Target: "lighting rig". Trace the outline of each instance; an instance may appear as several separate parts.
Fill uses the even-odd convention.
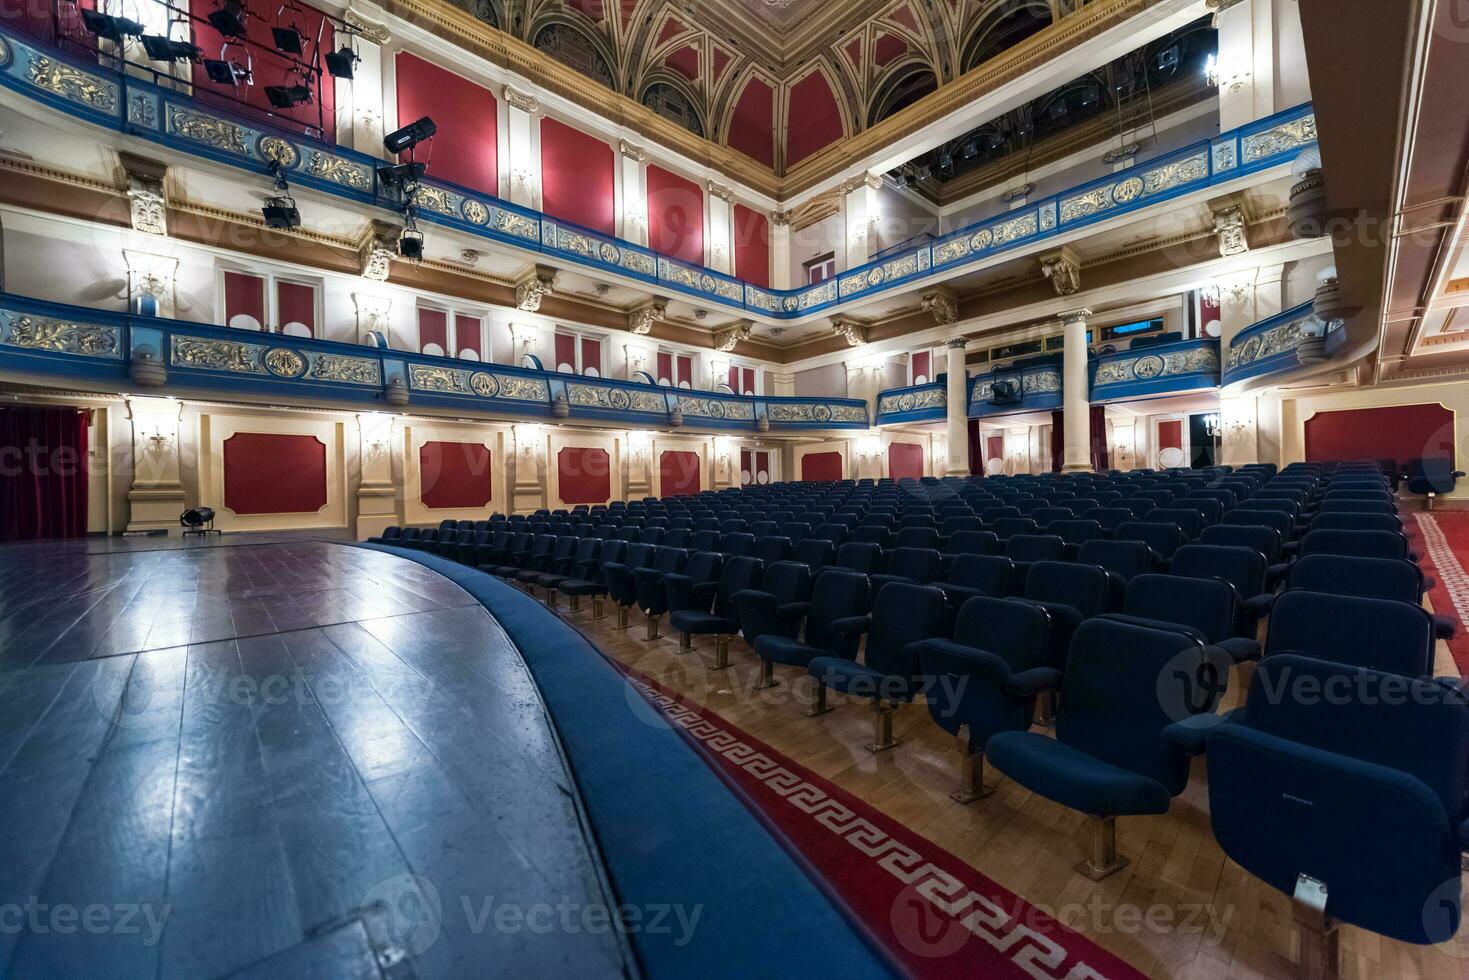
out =
[[[300,226],[300,215],[296,203],[291,195],[284,168],[279,161],[272,161],[269,172],[274,176],[276,195],[266,199],[262,208],[262,213],[267,227],[275,229],[292,229]]]
[[[423,117],[385,136],[384,149],[390,154],[401,156],[405,152],[410,156],[408,161],[377,168],[377,176],[384,189],[395,195],[402,206],[405,224],[398,243],[399,255],[413,262],[421,261],[424,253],[424,235],[416,226],[416,191],[429,163],[416,161],[416,151],[419,146],[430,141],[436,132],[436,125],[430,117]]]

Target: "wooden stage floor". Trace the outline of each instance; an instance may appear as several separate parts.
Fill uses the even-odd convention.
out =
[[[561,613],[610,655],[713,712],[947,850],[1030,903],[1054,915],[1154,978],[1282,978],[1295,976],[1295,934],[1288,900],[1226,859],[1209,827],[1205,761],[1195,760],[1189,785],[1165,816],[1118,819],[1118,850],[1131,864],[1098,884],[1072,870],[1087,852],[1084,818],[1027,790],[987,766],[986,785],[994,794],[965,807],[948,798],[958,781],[953,739],[933,724],[921,703],[900,707],[893,727],[902,744],[876,756],[864,749],[872,740],[871,710],[830,694],[838,709],[814,719],[802,714],[808,692],[795,668],[775,667],[781,686],[757,691],[758,661],[739,637],[731,643],[731,669],[713,672],[713,638],[696,637],[693,653],[681,653],[664,616],[661,639],[645,641],[645,619],[633,611],[628,629],[618,630],[612,604],[605,619],[592,620],[589,608],[570,614],[563,599]],[[1469,976],[1469,927],[1453,943],[1419,948],[1344,926],[1344,976],[1348,978],[1437,978],[1459,980]],[[1440,675],[1458,676],[1445,644],[1440,640],[1437,661]],[[1230,707],[1238,692],[1237,675],[1231,678]]]
[[[624,976],[635,971],[624,938],[609,930],[534,928],[543,910],[608,908],[611,898],[542,702],[517,651],[494,620],[460,588],[415,564],[384,554],[296,536],[240,537],[208,542],[90,541],[0,547],[0,977],[448,977],[484,975],[489,964],[505,964],[529,976]]]

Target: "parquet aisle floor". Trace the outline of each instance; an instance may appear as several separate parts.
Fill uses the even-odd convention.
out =
[[[634,610],[628,630],[617,629],[613,605],[604,619],[592,620],[589,604],[570,614],[561,600],[561,614],[612,656],[694,701],[950,851],[999,883],[1154,977],[1225,978],[1293,977],[1296,952],[1289,900],[1226,859],[1209,826],[1205,759],[1195,760],[1189,784],[1165,816],[1119,818],[1118,850],[1131,864],[1097,884],[1074,872],[1073,866],[1086,855],[1085,818],[1027,790],[987,766],[986,783],[993,795],[964,807],[948,798],[958,781],[953,739],[932,723],[923,704],[905,705],[896,715],[894,729],[902,744],[877,756],[866,751],[872,730],[870,710],[830,694],[837,710],[812,720],[801,713],[810,690],[800,685],[801,671],[777,665],[778,688],[757,691],[758,661],[739,637],[732,642],[730,670],[713,672],[713,639],[696,637],[693,653],[681,653],[664,617],[662,639],[645,641],[645,620]],[[1452,943],[1421,948],[1344,926],[1344,977],[1459,980],[1469,976],[1469,928]],[[1437,673],[1458,676],[1445,643],[1438,642]],[[1239,694],[1238,672],[1232,676],[1227,708]]]

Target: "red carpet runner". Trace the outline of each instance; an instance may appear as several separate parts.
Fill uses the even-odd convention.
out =
[[[1413,515],[1417,520],[1405,522],[1412,549],[1418,553],[1424,573],[1436,580],[1429,594],[1435,613],[1458,619],[1458,630],[1448,644],[1461,676],[1469,676],[1469,578],[1460,559],[1469,559],[1469,513],[1444,512],[1432,513],[1419,512]]]
[[[651,678],[613,660],[632,685],[695,743],[710,761],[754,803],[807,864],[823,876],[834,893],[911,977],[1028,977],[1043,980],[1144,977],[1138,970],[1002,887],[951,854],[707,710],[680,697]]]

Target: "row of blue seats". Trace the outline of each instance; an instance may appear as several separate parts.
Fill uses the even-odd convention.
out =
[[[651,636],[666,613],[687,647],[695,635],[716,635],[716,667],[727,665],[729,639],[743,633],[772,683],[775,662],[803,666],[817,684],[812,711],[826,710],[826,689],[875,705],[874,749],[891,747],[891,709],[922,694],[935,721],[961,737],[970,799],[982,792],[983,755],[1020,783],[1097,818],[1097,848],[1086,869],[1099,876],[1117,868],[1112,823],[1117,815],[1162,812],[1187,781],[1189,753],[1208,753],[1214,832],[1239,863],[1306,905],[1331,889],[1322,914],[1409,941],[1441,942],[1458,928],[1458,890],[1435,920],[1412,902],[1457,877],[1469,727],[1462,702],[1448,706],[1431,674],[1434,627],[1420,603],[1425,581],[1408,554],[1394,503],[1377,493],[1380,476],[1348,467],[1330,475],[1301,466],[1257,484],[1290,505],[1262,507],[1256,513],[1285,515],[1250,524],[1248,498],[1163,556],[1116,536],[1077,542],[1071,562],[1014,557],[1055,553],[1026,532],[992,540],[1009,554],[960,552],[934,562],[934,549],[892,548],[867,574],[832,563],[816,573],[795,563],[580,538],[572,564],[587,577],[556,580],[555,573],[506,565],[495,570],[554,595],[613,595],[623,625],[634,604],[649,615]],[[1256,551],[1248,544],[1211,544],[1236,533],[1233,526],[1278,545],[1275,574],[1284,590],[1250,594],[1269,626],[1247,706],[1226,716],[1214,714],[1232,663],[1256,656],[1240,620],[1241,593],[1221,571],[1222,552]],[[1280,699],[1289,676],[1361,686],[1399,678],[1417,695],[1393,706]],[[1054,695],[1056,738],[1027,731],[1046,692]],[[1159,678],[1173,672],[1190,680],[1173,705],[1159,705]],[[1092,564],[1133,553],[1131,575]],[[977,695],[944,700],[966,676]],[[1361,834],[1375,835],[1374,859],[1361,860]],[[1245,833],[1243,819],[1253,828],[1284,826],[1288,834]],[[1332,502],[1388,503],[1388,507],[1336,507]],[[623,560],[592,557],[610,545]]]

